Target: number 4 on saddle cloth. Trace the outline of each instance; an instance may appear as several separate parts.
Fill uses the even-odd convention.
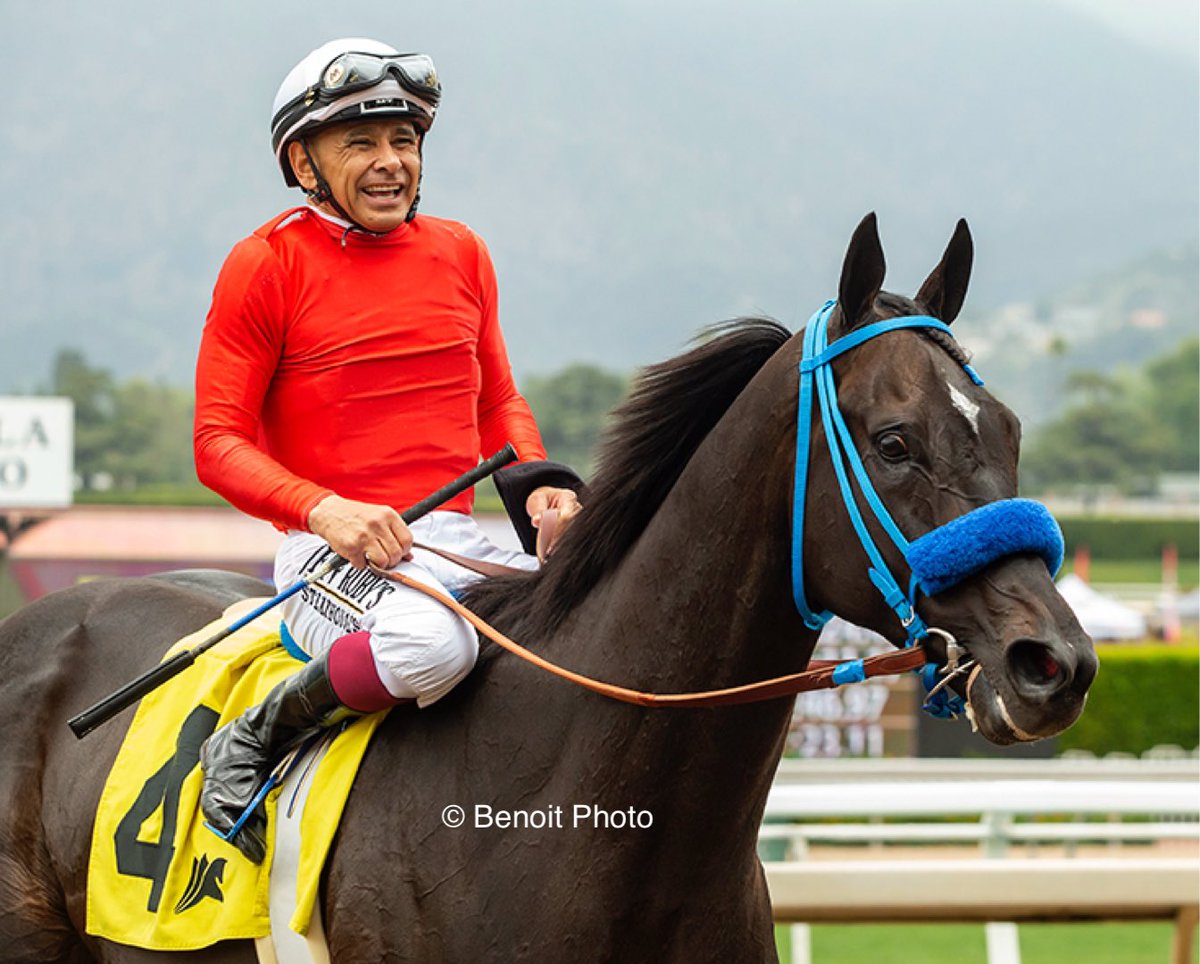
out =
[[[270,931],[270,871],[274,855],[274,826],[278,793],[266,798],[268,854],[261,865],[254,864],[205,826],[199,807],[202,774],[199,765],[200,746],[214,730],[258,703],[274,685],[295,672],[298,663],[281,645],[277,618],[266,614],[219,643],[192,666],[142,700],[104,788],[96,816],[88,869],[87,934],[151,950],[197,950],[222,940],[266,938]],[[304,935],[308,930],[323,865],[351,785],[370,736],[385,714],[378,713],[351,721],[312,770],[307,806],[300,818],[301,843],[292,930]],[[194,645],[253,608],[259,600],[246,600],[229,609],[219,620],[177,643],[166,656]]]

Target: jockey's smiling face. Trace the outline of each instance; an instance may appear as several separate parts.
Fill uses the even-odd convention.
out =
[[[308,138],[309,151],[338,203],[359,224],[373,232],[388,232],[404,223],[418,191],[421,165],[419,132],[410,121],[395,119],[380,119],[371,121],[350,121],[323,129]],[[300,142],[289,144],[289,158],[302,186],[308,191],[316,188],[316,177]],[[338,213],[329,205],[318,205],[335,217]]]

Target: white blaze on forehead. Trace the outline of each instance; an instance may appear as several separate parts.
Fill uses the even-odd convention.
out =
[[[980,406],[972,401],[953,385],[948,383],[949,392],[954,407],[964,415],[971,425],[974,431],[978,434],[978,415],[980,411]]]

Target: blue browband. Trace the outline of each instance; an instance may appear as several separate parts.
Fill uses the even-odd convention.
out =
[[[838,405],[831,360],[877,336],[894,330],[926,328],[950,333],[949,327],[938,319],[922,315],[891,318],[859,328],[829,345],[826,326],[837,302],[829,301],[811,318],[805,332],[800,372],[793,519],[792,570],[793,595],[798,610],[808,628],[819,629],[833,616],[829,611],[815,612],[808,605],[804,589],[803,536],[814,397],[819,401],[822,424],[845,507],[869,561],[868,576],[905,629],[907,646],[930,634],[916,609],[916,591],[932,595],[954,585],[998,559],[1018,552],[1041,555],[1053,575],[1061,565],[1064,551],[1061,531],[1050,513],[1038,503],[1022,499],[1003,500],[983,506],[937,528],[910,543],[896,525],[872,485]],[[890,571],[863,518],[850,481],[851,473],[873,516],[909,564],[912,573],[907,594]],[[939,717],[962,711],[962,701],[944,688],[925,708]],[[936,683],[936,667],[928,666],[923,676],[928,690]],[[972,368],[964,362],[963,369],[976,385],[984,384]]]

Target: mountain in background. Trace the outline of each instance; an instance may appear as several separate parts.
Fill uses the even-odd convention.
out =
[[[580,5],[538,0],[413,5],[372,0],[347,11],[305,0],[282,5],[226,0],[184,5],[112,0],[105,4],[3,4],[0,47],[9,77],[0,129],[0,182],[7,186],[0,247],[0,393],[44,384],[56,349],[72,345],[115,373],[188,384],[212,284],[231,244],[301,197],[283,190],[267,144],[268,113],[275,86],[294,61],[329,36],[372,35],[435,55],[446,89],[443,109],[427,143],[423,211],[467,221],[488,240],[500,277],[503,321],[517,374],[546,373],[580,360],[621,371],[674,354],[703,325],[740,313],[768,313],[796,328],[834,291],[846,243],[863,213],[878,211],[893,290],[912,293],[938,258],[959,216],[969,218],[978,252],[963,332],[977,332],[984,374],[1040,401],[1017,411],[1037,411],[1049,386],[1038,365],[1115,364],[1180,324],[1195,326],[1198,141],[1196,60],[1133,43],[1063,6],[1030,0],[965,4],[939,0],[727,4],[673,0]],[[1105,278],[1128,265],[1157,259],[1176,265],[1181,300],[1166,308],[1152,297],[1103,292]],[[984,322],[998,315],[1045,338],[1062,336],[1069,354],[1037,359]],[[1129,315],[1143,309],[1168,313],[1164,327]]]
[[[974,363],[985,376],[990,390],[1017,410],[1027,431],[1059,415],[1067,401],[1065,384],[1073,372],[1131,370],[1169,353],[1185,339],[1197,337],[1200,314],[1200,283],[1197,271],[1200,249],[1195,243],[1160,251],[1037,300],[1012,302],[982,315],[968,313],[955,327],[964,345],[974,353]]]

